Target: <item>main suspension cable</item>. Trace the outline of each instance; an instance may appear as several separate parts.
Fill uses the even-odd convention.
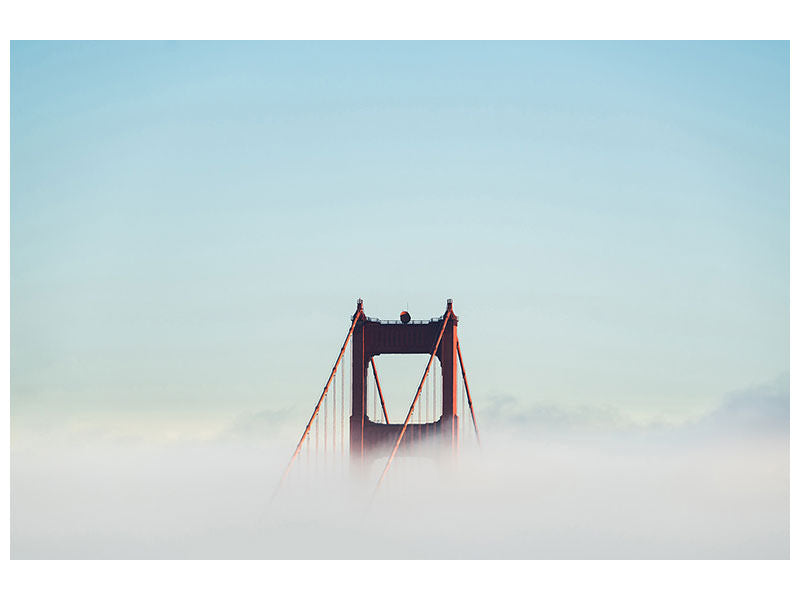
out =
[[[480,437],[475,417],[473,405],[469,389],[460,348],[460,342],[457,341],[456,345],[463,382],[466,393],[473,424],[476,437],[479,447],[480,445]]]
[[[331,383],[350,340],[354,329],[363,314],[363,310],[359,303],[359,308],[355,314],[345,340],[338,355],[325,386],[305,429],[289,462],[283,473],[279,482],[270,500],[272,502],[280,489],[297,457],[310,430],[319,412],[321,404],[327,395],[328,389]]]

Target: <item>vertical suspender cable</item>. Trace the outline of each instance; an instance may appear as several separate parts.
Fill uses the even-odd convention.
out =
[[[346,355],[343,360],[343,366],[341,378],[341,393],[342,403],[341,426],[340,432],[341,438],[341,452],[342,462],[344,462],[345,455],[344,436],[346,420],[345,416],[350,414],[349,413],[350,404],[347,398],[345,391],[346,363]]]
[[[417,427],[412,431],[414,439],[419,439],[420,427],[419,427],[421,420],[420,422],[421,413],[422,411],[420,406],[420,410],[415,411],[414,416],[415,422],[416,420]]]
[[[457,397],[457,401],[460,399],[460,410],[459,414],[460,426],[460,432],[459,437],[463,436],[465,427],[463,422],[465,417],[464,400],[464,395],[463,390],[459,390],[460,394],[460,398]],[[463,387],[457,385],[457,389]]]
[[[335,465],[336,447],[336,435],[337,413],[336,390],[336,378],[335,376],[332,385],[333,403],[332,426],[332,455],[334,458],[334,463]]]
[[[423,392],[423,397],[421,402],[422,406],[422,410],[424,411],[425,417],[426,422],[429,421],[429,398],[427,392],[427,382],[426,386]]]
[[[427,383],[424,396],[425,420],[426,421],[425,436],[426,440],[428,436],[428,428],[427,426],[430,422],[430,398],[427,392]]]
[[[434,407],[436,407],[437,399],[437,388],[436,367],[436,361],[434,361],[433,370],[433,379],[432,383],[433,391],[433,397],[432,402]]]

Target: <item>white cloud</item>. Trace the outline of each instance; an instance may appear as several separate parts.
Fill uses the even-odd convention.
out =
[[[483,448],[479,451],[466,444],[455,466],[418,459],[397,460],[371,508],[367,504],[384,460],[376,460],[363,477],[347,477],[348,456],[344,452],[322,464],[301,459],[272,507],[267,502],[306,421],[285,411],[243,414],[217,436],[167,443],[126,441],[95,436],[80,445],[71,437],[40,439],[37,446],[23,445],[12,450],[12,556],[16,558],[597,558],[787,558],[789,549],[789,469],[786,386],[779,383],[733,394],[717,410],[693,424],[662,428],[636,426],[613,410],[563,411],[545,407],[524,408],[510,399],[487,405],[482,411]]]

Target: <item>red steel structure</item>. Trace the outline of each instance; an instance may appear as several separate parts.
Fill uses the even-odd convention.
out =
[[[330,428],[333,456],[344,453],[345,410],[349,407],[349,460],[352,467],[361,468],[367,460],[389,455],[378,483],[379,487],[398,452],[407,455],[457,450],[462,429],[458,412],[458,374],[460,370],[476,440],[480,442],[473,406],[465,373],[458,336],[458,318],[453,311],[452,300],[448,299],[445,312],[441,317],[423,321],[412,321],[405,310],[398,321],[383,321],[365,316],[362,299],[359,299],[347,335],[314,410],[281,479],[283,483],[309,437],[313,437],[317,458],[319,453],[319,439],[323,438],[323,451],[327,453]],[[375,365],[375,356],[393,354],[429,354],[428,362],[403,423],[390,423]],[[340,429],[337,434],[336,375],[345,358],[345,350],[351,342],[350,396],[347,408],[345,389],[345,369],[341,371]],[[434,366],[433,416],[438,406],[435,391],[441,381],[441,414],[435,421],[430,415],[426,381]],[[381,413],[374,407],[371,419],[367,409],[370,367],[374,378],[373,406],[377,406],[377,395],[380,399]],[[424,389],[426,409],[417,408]],[[329,402],[332,406],[333,420],[327,418]],[[341,439],[341,449],[336,449],[337,439]],[[324,430],[320,434],[320,412]],[[306,444],[306,454],[310,456],[311,448]],[[439,363],[438,375],[435,360]]]
[[[350,453],[352,462],[359,465],[371,456],[384,454],[396,444],[401,434],[410,438],[403,448],[410,448],[415,441],[436,439],[456,449],[458,442],[458,409],[456,399],[457,383],[457,318],[452,310],[452,301],[448,300],[446,312],[441,318],[424,321],[410,321],[406,323],[394,321],[382,321],[367,317],[360,302],[353,318],[356,324],[352,336],[352,357],[350,437]],[[366,387],[368,380],[368,367],[376,356],[387,354],[430,354],[431,357],[414,401],[418,400],[419,393],[428,375],[434,355],[439,360],[442,380],[442,401],[441,416],[436,422],[394,424],[374,422],[366,414]]]

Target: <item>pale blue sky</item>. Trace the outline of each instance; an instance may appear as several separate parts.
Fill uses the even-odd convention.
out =
[[[245,411],[314,405],[360,295],[370,316],[393,318],[407,306],[415,319],[440,315],[447,297],[453,297],[472,386],[478,401],[510,395],[523,403],[609,406],[646,418],[691,416],[710,409],[732,391],[768,382],[789,372],[789,44],[779,43],[24,43],[11,46],[11,387],[13,416],[48,419],[88,416],[225,419]]]

